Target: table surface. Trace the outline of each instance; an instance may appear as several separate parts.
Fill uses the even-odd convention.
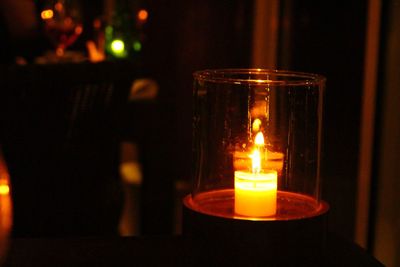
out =
[[[16,266],[20,267],[31,266],[198,266],[202,265],[209,266],[227,266],[232,264],[232,258],[237,258],[238,251],[228,251],[223,245],[217,249],[210,244],[210,246],[181,236],[164,236],[162,237],[121,237],[77,238],[58,238],[50,239],[46,238],[24,239],[19,238],[11,240],[7,258],[3,266]],[[361,266],[365,267],[372,266],[384,266],[359,247],[334,235],[330,234],[328,238],[327,253],[324,266]]]

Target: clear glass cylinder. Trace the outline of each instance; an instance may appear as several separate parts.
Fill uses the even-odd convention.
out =
[[[320,75],[296,72],[254,69],[220,69],[194,72],[194,110],[193,121],[194,183],[189,205],[196,211],[210,215],[229,218],[257,220],[287,220],[311,217],[320,213],[323,208],[320,193],[320,160],[323,100],[325,84],[325,78]]]

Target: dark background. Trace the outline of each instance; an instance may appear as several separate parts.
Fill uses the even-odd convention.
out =
[[[146,39],[141,57],[137,59],[146,67],[160,86],[160,90],[155,111],[149,111],[146,116],[160,119],[156,122],[162,131],[154,134],[160,145],[165,147],[158,159],[164,163],[160,166],[149,166],[152,170],[149,176],[162,176],[162,168],[167,168],[170,178],[166,178],[161,182],[144,178],[144,199],[159,197],[158,201],[143,201],[149,205],[143,206],[142,230],[143,234],[162,233],[172,233],[173,226],[173,188],[176,180],[190,180],[192,166],[191,156],[192,73],[196,70],[211,68],[241,68],[254,67],[267,68],[271,66],[252,66],[251,61],[253,40],[253,9],[254,1],[243,0],[221,1],[148,0],[140,1],[140,5],[149,11],[149,19],[145,28]],[[367,1],[306,1],[281,0],[279,21],[282,26],[279,30],[277,68],[318,73],[327,76],[327,82],[323,146],[322,197],[331,205],[330,226],[332,230],[352,239],[354,232],[355,208],[358,162],[360,110],[364,61],[366,15]],[[13,64],[15,56],[24,55],[29,61],[51,47],[39,28],[37,34],[29,39],[31,45],[27,46],[26,40],[15,40],[7,30],[6,22],[2,21],[1,33],[4,38],[1,47],[3,64]],[[84,50],[84,40],[92,35],[90,28],[92,19],[102,14],[103,10],[101,2],[82,1],[85,14],[85,30],[78,42],[71,47],[72,50]],[[144,112],[139,115],[131,115],[139,121],[145,123]],[[132,129],[127,126],[127,136],[132,133]],[[36,1],[39,13],[41,1]]]
[[[278,68],[324,74],[327,78],[323,135],[322,198],[331,204],[330,223],[331,229],[351,239],[354,233],[355,208],[357,184],[360,114],[364,61],[366,14],[366,1],[353,1],[344,3],[320,1],[282,1],[280,8],[280,25],[286,25],[279,30],[278,51]],[[169,1],[149,1],[149,10],[154,9],[154,19],[149,26],[149,37],[148,50],[154,59],[162,59],[153,67],[171,77],[161,93],[161,97],[172,100],[176,107],[174,111],[177,125],[177,156],[181,163],[177,176],[181,180],[190,177],[190,163],[189,159],[191,139],[191,95],[192,79],[191,75],[193,71],[208,68],[241,67],[251,67],[251,50],[254,39],[252,35],[252,1],[238,1],[207,1],[200,3],[193,1],[183,1],[179,4],[169,5]],[[268,68],[270,66],[252,66]],[[161,29],[156,25],[164,25]]]

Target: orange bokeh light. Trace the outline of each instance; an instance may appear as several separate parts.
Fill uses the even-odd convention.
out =
[[[64,23],[66,26],[70,26],[74,23],[73,22],[72,18],[68,17],[64,19]]]
[[[59,47],[59,48],[56,49],[56,55],[60,57],[62,57],[63,56],[65,52],[64,49]]]
[[[82,33],[83,29],[82,26],[77,26],[75,29],[75,33],[78,35]]]
[[[96,29],[100,29],[101,28],[101,24],[102,24],[100,19],[95,19],[93,22],[93,27]]]
[[[54,14],[53,11],[54,10],[48,9],[47,10],[43,10],[41,13],[41,17],[43,20],[50,19],[52,18]]]
[[[148,14],[147,10],[143,9],[139,11],[137,16],[139,20],[143,21],[147,20],[148,16]]]
[[[54,7],[55,7],[56,10],[60,12],[60,11],[64,10],[62,9],[64,8],[62,3],[58,2],[57,2]]]

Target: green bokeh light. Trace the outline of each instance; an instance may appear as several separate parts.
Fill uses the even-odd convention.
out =
[[[140,41],[136,41],[133,43],[133,47],[134,51],[138,52],[142,49],[142,45],[141,45]]]

